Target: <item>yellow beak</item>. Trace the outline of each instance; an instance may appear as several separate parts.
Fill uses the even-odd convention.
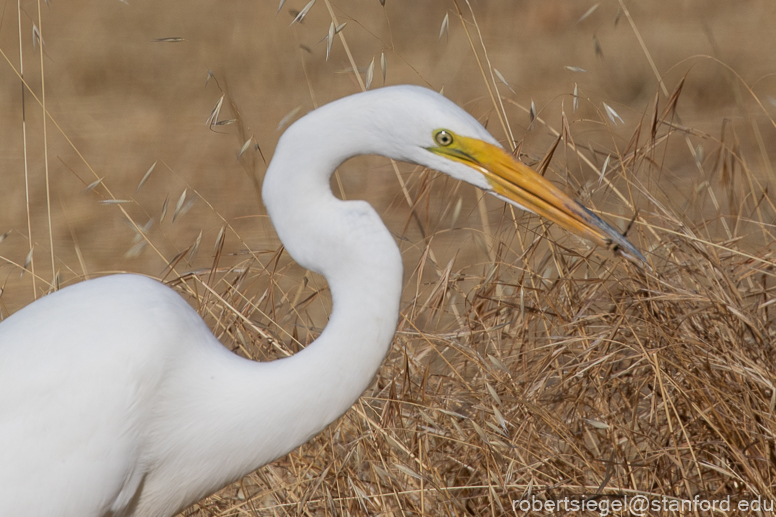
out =
[[[542,216],[575,234],[614,251],[635,263],[646,262],[642,254],[616,230],[578,202],[572,199],[552,183],[525,165],[501,148],[477,139],[454,135],[445,129],[434,133],[444,132],[447,139],[442,141],[446,144],[427,149],[432,152],[467,165],[477,170],[483,174],[492,188],[491,193],[521,208]]]

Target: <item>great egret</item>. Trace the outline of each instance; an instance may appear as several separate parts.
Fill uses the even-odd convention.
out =
[[[397,325],[402,281],[402,261],[397,245],[373,208],[364,201],[341,201],[330,192],[330,175],[344,160],[359,154],[377,154],[430,167],[476,186],[508,202],[541,215],[579,235],[641,261],[641,254],[619,233],[532,170],[512,158],[476,120],[441,95],[421,87],[397,86],[356,94],[321,107],[295,122],[281,138],[263,183],[263,200],[278,234],[291,256],[302,266],[326,276],[334,305],[329,323],[316,341],[294,356],[262,364],[244,359],[223,348],[194,310],[176,292],[155,281],[134,274],[109,276],[72,285],[32,303],[0,323],[0,512],[3,516],[76,517],[110,516],[167,517],[301,445],[344,413],[368,386],[388,350]]]

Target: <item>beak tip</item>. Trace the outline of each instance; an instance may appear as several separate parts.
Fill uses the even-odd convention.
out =
[[[616,243],[612,249],[615,255],[623,258],[640,268],[649,267],[645,257],[634,247],[630,247],[626,248]]]

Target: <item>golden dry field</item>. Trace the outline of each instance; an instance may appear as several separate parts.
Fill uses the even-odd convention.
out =
[[[443,92],[485,124],[495,137],[618,228],[645,254],[650,267],[641,270],[534,217],[432,171],[374,156],[345,162],[333,180],[335,194],[369,200],[382,215],[404,255],[405,283],[402,314],[394,345],[371,387],[348,413],[311,442],[184,512],[196,516],[480,516],[525,515],[521,501],[592,500],[610,505],[639,496],[668,505],[692,499],[730,501],[730,515],[752,513],[737,506],[740,501],[771,501],[758,515],[773,515],[776,486],[776,321],[776,226],[776,4],[765,0],[477,0],[318,0],[298,23],[292,23],[308,0],[252,1],[53,0],[4,2],[0,23],[0,319],[58,287],[113,272],[135,272],[161,279],[174,287],[196,307],[225,346],[252,359],[267,360],[297,351],[313,340],[325,325],[331,305],[325,280],[300,268],[284,252],[260,202],[259,186],[283,127],[316,106],[359,91],[370,77],[371,88],[408,82]],[[333,39],[327,60],[327,35],[331,23],[345,26]],[[667,510],[649,508],[648,515],[680,515]],[[560,514],[602,515],[600,510],[572,511]],[[682,514],[712,515],[699,508]]]

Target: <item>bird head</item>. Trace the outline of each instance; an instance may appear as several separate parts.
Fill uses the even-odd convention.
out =
[[[389,109],[379,110],[394,115],[401,112],[405,123],[392,134],[388,147],[393,149],[380,153],[429,167],[471,184],[519,208],[544,217],[569,231],[594,243],[607,248],[637,264],[645,261],[644,257],[623,235],[551,182],[521,162],[503,148],[478,121],[445,97],[425,88],[401,86],[381,90],[397,90],[383,96],[389,99],[395,97]],[[380,115],[376,110],[374,116],[379,119]]]

